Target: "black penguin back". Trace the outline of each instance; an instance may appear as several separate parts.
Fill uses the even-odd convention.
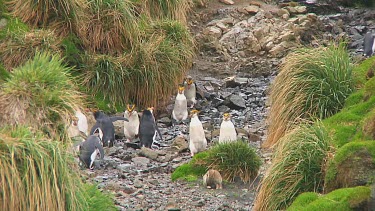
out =
[[[150,148],[154,140],[155,130],[155,120],[151,111],[149,110],[144,110],[141,119],[139,129],[139,135],[141,147],[144,146]]]

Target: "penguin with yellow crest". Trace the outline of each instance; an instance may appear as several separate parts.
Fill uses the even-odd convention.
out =
[[[187,102],[190,106],[190,108],[193,108],[197,101],[196,98],[196,85],[193,79],[189,74],[185,79],[184,84],[184,95],[186,96]]]
[[[157,136],[158,133],[160,138],[162,141],[162,137],[160,132],[156,124],[155,117],[154,119],[153,112],[154,107],[149,107],[142,112],[142,115],[139,127],[139,129],[140,147],[144,147],[151,148],[151,147],[155,141]]]
[[[184,89],[186,88],[182,85],[179,85],[178,90],[178,92],[175,101],[174,108],[172,112],[172,119],[178,123],[187,119],[188,117],[187,104],[187,100],[184,94]]]
[[[192,110],[191,113],[191,119],[189,127],[189,136],[190,138],[189,143],[189,147],[191,155],[192,156],[197,153],[205,150],[207,146],[207,140],[206,140],[204,131],[203,126],[201,122],[198,117],[199,110]]]
[[[124,134],[127,139],[128,143],[138,137],[140,121],[139,118],[138,113],[135,109],[135,104],[128,104],[125,112],[124,113],[124,118],[126,118],[129,120],[128,122],[124,121]]]
[[[223,118],[220,129],[219,142],[220,143],[230,142],[238,140],[237,139],[237,135],[235,127],[231,120],[231,115],[228,113],[224,113]]]

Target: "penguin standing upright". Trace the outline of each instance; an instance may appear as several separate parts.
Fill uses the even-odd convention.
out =
[[[193,108],[197,101],[196,100],[196,85],[191,76],[188,75],[185,79],[184,86],[184,94],[186,97],[188,105],[189,104],[190,104],[190,108]]]
[[[102,144],[101,146],[101,141],[99,137],[95,135],[90,135],[86,140],[79,145],[79,158],[82,163],[87,167],[91,169],[95,168],[94,167],[93,165],[97,155],[99,154],[101,160],[102,159],[104,158],[104,150]]]
[[[175,101],[174,108],[172,112],[172,116],[175,121],[178,122],[182,121],[187,119],[188,115],[187,106],[187,100],[184,94],[184,86],[182,85],[181,84],[178,88],[178,92]]]
[[[230,114],[228,113],[224,113],[223,118],[220,129],[219,142],[220,143],[230,142],[238,140],[237,139],[237,135],[234,124],[232,122],[230,119]]]
[[[365,57],[369,57],[373,55],[375,50],[375,35],[369,32],[365,34],[364,39],[363,46],[364,44],[364,55]]]
[[[196,110],[192,110],[191,113],[191,119],[189,127],[189,135],[190,139],[189,144],[189,148],[192,156],[198,152],[204,151],[206,149],[207,145],[207,140],[206,140],[204,131],[203,126],[201,122],[198,117],[198,113],[200,113]]]
[[[87,117],[82,113],[80,109],[77,109],[75,113],[75,115],[78,119],[77,123],[78,129],[82,132],[87,136],[88,136],[88,124]]]
[[[156,140],[157,132],[162,140],[162,138],[161,134],[156,124],[155,119],[153,115],[153,107],[146,109],[143,112],[140,123],[139,130],[140,146],[143,147],[151,148],[153,142]]]
[[[93,113],[96,120],[96,121],[95,125],[91,128],[90,134],[94,134],[94,132],[98,130],[98,127],[102,132],[103,136],[101,141],[103,142],[103,146],[109,146],[109,147],[113,146],[115,139],[115,129],[113,123],[113,122],[118,120],[129,121],[127,118],[121,117],[110,117],[100,111],[97,111]]]
[[[127,107],[126,111],[124,113],[124,118],[126,118],[130,121],[128,122],[124,121],[124,134],[128,141],[131,141],[137,137],[138,137],[140,120],[139,121],[139,117],[137,111],[135,111],[135,106],[133,103],[132,105],[128,104]]]

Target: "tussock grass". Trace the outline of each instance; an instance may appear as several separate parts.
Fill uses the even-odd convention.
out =
[[[180,166],[172,173],[171,177],[172,181],[177,181],[175,180],[180,179],[188,181],[195,181],[200,177],[201,177],[207,172],[208,168],[205,166],[201,166],[201,161],[205,159],[208,155],[208,151],[204,151],[199,153],[195,155],[189,163],[186,163]]]
[[[268,118],[269,125],[267,140],[264,142],[263,147],[272,147],[287,131],[293,129],[302,119],[326,118],[338,112],[343,106],[346,98],[353,90],[352,67],[350,63],[350,58],[343,42],[339,44],[333,44],[327,47],[300,49],[288,55],[284,63],[282,64],[280,72],[271,86],[270,98],[271,106]]]
[[[132,1],[124,0],[93,0],[88,2],[88,8],[84,15],[80,19],[78,23],[80,27],[77,33],[82,41],[85,48],[91,53],[118,55],[122,54],[127,49],[131,49],[132,44],[136,43],[139,35],[137,21],[137,13],[134,5]]]
[[[186,24],[187,22],[187,14],[191,9],[194,5],[192,0],[144,0],[139,3],[139,5],[141,8],[142,14],[147,16],[153,19],[167,19],[180,21],[181,23]]]
[[[195,52],[193,41],[186,27],[174,21],[163,21],[152,24],[145,30],[146,34],[144,39],[134,46],[134,49],[129,53],[118,56],[102,55],[89,55],[87,59],[83,82],[96,95],[100,93],[115,104],[120,104],[124,105],[128,102],[134,102],[140,107],[157,106],[167,101],[178,85],[182,80],[186,72],[190,66]]]
[[[37,52],[33,60],[30,60],[20,67],[15,69],[3,85],[0,91],[0,125],[18,125],[20,124],[29,125],[34,128],[43,130],[53,137],[65,139],[66,135],[65,128],[75,108],[82,108],[82,95],[77,91],[69,73],[70,69],[62,65],[62,60],[59,56],[48,53],[41,53]]]
[[[21,127],[13,128],[7,127],[0,129],[0,207],[1,210],[57,210],[61,211],[70,210],[87,210],[87,204],[85,198],[85,194],[82,190],[82,183],[78,173],[78,167],[74,163],[73,158],[62,145],[62,143],[47,139],[39,133],[33,132],[29,129],[25,127]]]
[[[324,173],[321,171],[329,150],[329,136],[322,124],[317,123],[311,126],[305,125],[301,125],[291,131],[282,138],[280,140],[276,146],[273,157],[272,165],[269,168],[265,176],[261,182],[259,191],[254,206],[254,210],[283,210],[291,203],[298,194],[307,191],[318,191],[322,189]]]
[[[47,27],[52,29],[58,34],[66,34],[74,30],[75,28],[78,17],[82,15],[82,9],[85,8],[85,0],[40,0],[36,1],[32,0],[11,0],[6,3],[8,4],[13,16],[19,17],[23,22],[27,23],[33,27],[41,27],[45,28]]]
[[[23,31],[23,33],[14,33],[7,35],[4,42],[0,42],[0,59],[4,66],[10,72],[12,69],[24,64],[27,60],[32,59],[37,51],[49,51],[57,53],[60,53],[60,47],[61,41],[52,31],[48,30],[36,30],[29,32]]]
[[[255,178],[258,174],[259,169],[261,165],[261,161],[259,157],[256,153],[254,148],[250,147],[248,143],[241,141],[234,142],[220,144],[217,144],[207,151],[208,156],[196,162],[196,163],[207,167],[207,169],[213,169],[218,170],[221,174],[224,180],[232,182],[237,177],[241,178],[242,181],[246,183]]]

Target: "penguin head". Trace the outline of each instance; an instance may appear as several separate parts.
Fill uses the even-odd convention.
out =
[[[135,104],[127,104],[127,110],[129,114],[129,116],[131,116],[133,111],[135,110]]]
[[[149,108],[145,109],[149,111],[153,114],[154,107],[148,107]]]
[[[95,136],[99,137],[100,140],[104,139],[103,138],[103,132],[99,126],[98,129],[97,127],[93,133],[93,135],[97,135]]]
[[[224,113],[223,116],[223,120],[225,121],[229,121],[231,116],[229,113]]]
[[[191,84],[193,84],[194,81],[193,81],[192,77],[188,75],[185,79],[186,82],[189,87]]]
[[[178,89],[178,93],[181,94],[185,93],[184,92],[184,88],[185,89],[183,85],[179,85]]]
[[[190,116],[192,118],[197,116],[199,112],[199,111],[194,109],[194,110],[191,111]]]
[[[78,117],[74,116],[72,118],[72,124],[73,126],[77,126],[78,124]]]

